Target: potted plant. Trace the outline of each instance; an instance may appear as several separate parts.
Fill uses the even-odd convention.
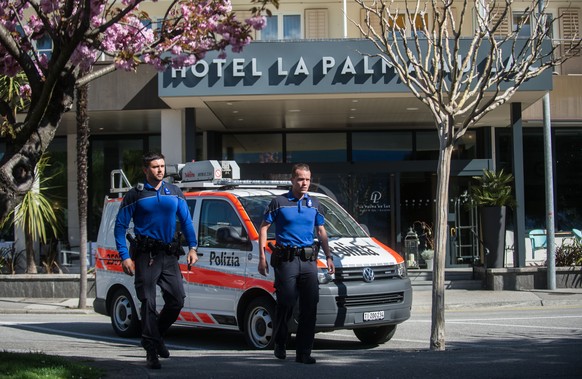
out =
[[[503,267],[505,236],[506,207],[513,208],[516,204],[512,191],[513,175],[509,173],[505,173],[503,169],[498,172],[484,168],[482,176],[472,178],[478,182],[470,188],[470,196],[471,204],[479,209],[481,232],[481,237],[485,250],[487,268],[498,268]]]
[[[434,252],[434,250],[430,249],[426,249],[420,253],[422,258],[425,262],[427,266],[427,269],[432,270],[433,266]]]

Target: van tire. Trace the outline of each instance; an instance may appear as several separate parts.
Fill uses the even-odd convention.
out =
[[[244,333],[247,344],[254,349],[272,349],[274,345],[274,340],[273,336],[274,328],[275,302],[272,298],[265,296],[261,296],[251,301],[246,309],[244,319]]]
[[[396,329],[396,325],[384,325],[384,326],[361,328],[354,329],[354,333],[359,340],[363,343],[367,344],[374,345],[382,344],[388,341],[394,336]]]
[[[138,337],[141,333],[141,327],[139,317],[131,296],[125,288],[119,288],[114,294],[112,298],[110,313],[112,326],[116,334],[125,338]]]

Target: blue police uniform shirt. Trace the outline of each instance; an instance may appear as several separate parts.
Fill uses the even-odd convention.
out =
[[[325,221],[319,201],[316,197],[312,197],[307,194],[300,200],[295,197],[291,190],[288,193],[277,196],[270,203],[265,212],[264,218],[265,222],[271,224],[275,223],[276,231],[276,243],[283,246],[300,247],[305,247],[312,246],[314,239],[314,227],[324,225]]]
[[[175,217],[181,222],[181,229],[189,246],[193,247],[197,245],[196,237],[191,217],[186,200],[181,190],[176,186],[170,183],[163,182],[158,190],[146,182],[142,190],[133,188],[123,197],[116,219],[114,233],[117,249],[123,261],[130,257],[126,242],[126,231],[132,219],[134,224],[134,231],[136,235],[145,236],[168,243],[172,242],[176,229]]]

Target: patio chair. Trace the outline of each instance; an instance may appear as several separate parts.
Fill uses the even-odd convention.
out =
[[[572,232],[575,239],[578,243],[582,243],[582,231],[578,229],[572,229]]]
[[[541,229],[534,229],[529,232],[529,237],[531,242],[532,252],[532,259],[535,259],[535,251],[538,250],[542,249],[546,249],[547,244],[547,240],[546,231]]]

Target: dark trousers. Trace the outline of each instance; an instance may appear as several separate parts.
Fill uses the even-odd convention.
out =
[[[176,320],[184,304],[185,293],[180,270],[176,256],[169,255],[162,251],[153,256],[153,260],[150,266],[150,254],[144,253],[138,254],[136,258],[135,287],[137,296],[141,303],[142,345],[146,350],[151,347],[155,347],[161,343],[163,335]],[[161,289],[164,305],[160,313],[156,312],[156,288],[158,284]]]
[[[277,307],[275,319],[275,343],[279,345],[285,345],[288,334],[288,324],[293,314],[293,309],[299,298],[299,310],[298,327],[296,335],[296,351],[298,355],[311,353],[315,332],[317,305],[319,298],[319,293],[317,273],[317,266],[315,261],[302,261],[297,256],[292,261],[282,262],[275,270],[275,285],[277,301]]]

